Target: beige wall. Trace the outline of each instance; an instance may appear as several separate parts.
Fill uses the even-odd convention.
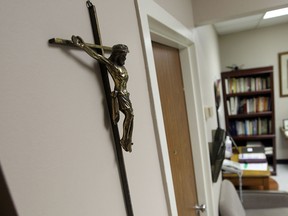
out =
[[[1,107],[0,112],[0,153],[1,165],[18,212],[20,216],[104,215],[126,215],[112,140],[98,68],[93,60],[81,51],[48,46],[47,41],[53,37],[70,38],[72,34],[80,35],[86,40],[92,42],[92,35],[88,13],[85,4],[75,0],[69,1],[47,2],[28,0],[24,4],[19,1],[1,1],[0,6],[1,46],[0,55],[1,59],[0,88]],[[126,65],[130,75],[128,88],[135,111],[134,140],[133,152],[124,154],[134,213],[138,216],[154,215],[165,216],[169,214],[162,167],[159,157],[158,135],[155,131],[153,104],[144,57],[139,25],[133,0],[118,1],[114,0],[106,1],[95,0],[103,43],[108,46],[118,43],[126,43],[130,50]],[[195,103],[199,113],[203,104],[215,107],[212,83],[219,76],[218,49],[215,34],[209,26],[194,32],[200,90]],[[175,4],[158,0],[157,3],[177,20],[171,19],[176,30],[185,33],[193,27],[193,17],[190,13],[190,1]],[[198,145],[206,145],[211,138],[210,131],[216,124],[216,114],[201,127],[205,133]],[[213,202],[209,203],[210,215],[217,215],[219,183],[210,186],[212,190]],[[209,159],[205,158],[201,160],[203,167],[209,167]],[[206,182],[212,181],[207,173]],[[201,153],[207,156],[207,151]],[[177,21],[183,24],[184,28]]]
[[[195,29],[195,40],[198,48],[197,51],[198,60],[199,68],[199,74],[203,106],[212,108],[213,112],[213,116],[206,119],[205,128],[206,138],[208,142],[212,142],[212,130],[215,130],[217,127],[217,122],[215,105],[214,86],[214,82],[220,78],[220,62],[219,55],[218,38],[213,26],[208,26],[199,27]],[[215,203],[213,211],[216,216],[218,213],[218,201],[220,190],[221,181],[222,179],[220,174],[217,183],[212,184],[213,195],[213,199]],[[220,121],[220,127],[224,129],[224,120],[223,101],[222,101],[218,112]]]
[[[275,100],[275,115],[276,121],[275,123],[276,137],[277,159],[288,159],[288,144],[281,134],[279,129],[283,124],[283,119],[287,119],[288,113],[288,97],[280,97],[279,84],[278,53],[288,51],[288,40],[286,36],[288,33],[288,24],[283,24],[277,26],[260,29],[227,35],[219,37],[221,58],[221,65],[222,71],[227,71],[226,66],[234,64],[242,65],[243,64],[245,68],[259,67],[272,65],[274,68],[274,78]]]
[[[211,131],[217,128],[217,115],[215,105],[214,86],[214,82],[219,79],[221,79],[220,74],[220,64],[218,42],[218,38],[213,26],[205,26],[196,28],[197,36],[197,43],[199,46],[197,50],[197,53],[199,61],[199,68],[200,72],[199,72],[201,88],[202,90],[203,104],[205,108],[211,108],[213,112],[212,113],[212,117],[206,118],[206,136],[211,143],[212,139]],[[222,103],[222,100],[219,110],[220,127],[224,128],[224,111]]]
[[[206,24],[210,24],[214,22],[219,21],[230,19],[253,14],[260,12],[266,11],[266,9],[274,9],[282,7],[287,6],[288,4],[287,0],[252,0],[254,1],[248,0],[243,0],[239,1],[235,0],[192,0],[195,26]]]
[[[189,29],[191,29],[194,27],[194,23],[192,9],[192,1],[190,0],[176,0],[178,1],[172,0],[154,0],[154,1],[167,11]]]
[[[72,34],[80,35],[86,40],[92,42],[92,35],[87,8],[84,1],[41,1],[29,0],[24,3],[20,1],[0,1],[1,48],[0,53],[1,58],[0,89],[1,106],[0,113],[0,154],[1,164],[19,215],[24,216],[58,216],[101,215],[106,216],[117,215],[126,215],[114,151],[103,91],[98,69],[93,60],[81,51],[48,46],[47,40],[53,37],[70,38]],[[130,74],[129,89],[135,112],[134,137],[133,153],[124,153],[131,195],[133,202],[134,215],[168,215],[152,120],[146,75],[134,1],[130,0],[114,1],[93,1],[97,8],[103,43],[108,46],[118,43],[125,43],[129,46],[130,52],[127,58],[127,67]]]

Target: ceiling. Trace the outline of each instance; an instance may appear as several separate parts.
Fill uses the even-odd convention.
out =
[[[284,23],[288,23],[288,15],[283,16],[264,20],[263,17],[265,13],[260,13],[262,14],[253,15],[236,19],[219,22],[214,24],[214,26],[218,34],[218,35],[222,35],[234,33],[242,31],[251,30],[280,24]]]

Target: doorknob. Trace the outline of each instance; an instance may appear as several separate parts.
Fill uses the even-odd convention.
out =
[[[199,212],[200,211],[203,213],[206,209],[206,205],[204,204],[200,205],[195,205],[194,207],[195,211]]]

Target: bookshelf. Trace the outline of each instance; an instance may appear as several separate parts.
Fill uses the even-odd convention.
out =
[[[276,175],[276,159],[275,136],[275,120],[274,97],[273,74],[273,69],[272,65],[267,67],[255,68],[231,71],[221,72],[225,118],[226,129],[236,142],[238,146],[254,145],[262,145],[265,147],[265,151],[271,172],[271,174]]]

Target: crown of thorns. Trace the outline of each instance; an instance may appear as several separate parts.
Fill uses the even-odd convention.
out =
[[[114,45],[112,48],[113,53],[114,51],[117,52],[124,52],[129,53],[129,50],[127,46],[123,44],[116,44],[118,45]]]

